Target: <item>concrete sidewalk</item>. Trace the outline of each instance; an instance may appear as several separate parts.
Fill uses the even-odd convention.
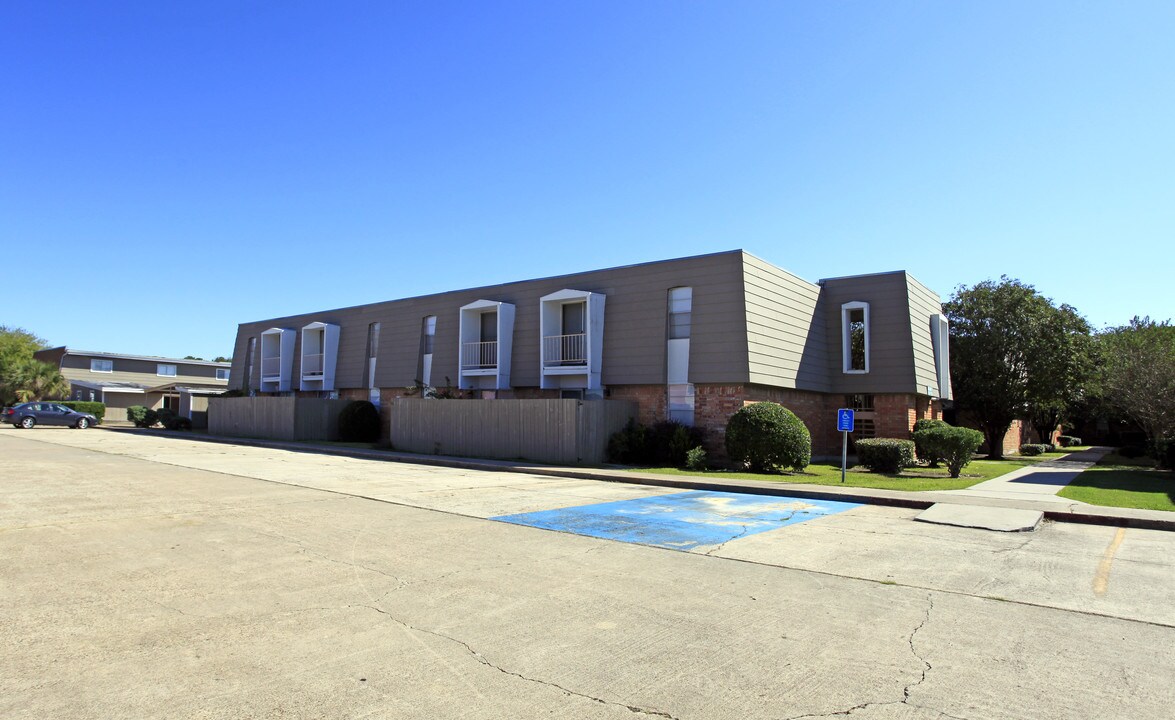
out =
[[[1086,469],[1094,465],[1112,449],[1108,447],[1094,447],[1087,450],[1073,453],[1055,459],[1045,460],[965,489],[946,491],[948,494],[976,498],[1023,500],[1039,503],[1053,503],[1064,506],[1086,505],[1073,500],[1058,497],[1057,493],[1071,482]]]
[[[707,477],[666,475],[613,468],[584,468],[546,465],[507,460],[478,459],[343,447],[336,445],[211,436],[186,432],[105,427],[107,431],[125,433],[148,433],[156,437],[170,437],[214,443],[281,449],[289,451],[341,456],[363,459],[478,470],[585,479],[691,490],[707,490],[830,500],[919,509],[926,509],[937,503],[1041,511],[1045,518],[1056,521],[1171,531],[1175,532],[1175,512],[1097,506],[1066,499],[1025,493],[1003,497],[994,492],[972,495],[958,494],[966,491],[933,491],[921,492],[738,479],[728,480]],[[1064,458],[1041,463],[1064,463]]]

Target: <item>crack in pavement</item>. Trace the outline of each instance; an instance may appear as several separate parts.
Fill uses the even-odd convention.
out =
[[[708,551],[703,554],[707,556],[711,556],[715,552],[722,550],[725,545],[746,535],[749,530],[749,526],[745,524],[741,526],[742,530],[737,534]]]
[[[370,609],[386,617],[393,622],[408,630],[434,636],[462,646],[478,663],[504,674],[529,682],[557,689],[567,695],[582,698],[596,703],[624,708],[635,714],[639,714],[671,720],[679,720],[674,716],[665,712],[608,700],[572,690],[556,683],[526,676],[495,664],[467,643],[457,638],[436,631],[418,627],[399,619],[390,613],[378,607],[370,605],[350,605],[347,607],[356,607]]]
[[[924,666],[918,679],[905,685],[902,690],[902,700],[878,702],[871,701],[859,704],[843,710],[831,712],[806,714],[789,718],[786,720],[799,720],[825,718],[839,716],[848,716],[857,711],[876,706],[897,705],[905,705],[938,713],[942,716],[959,720],[967,719],[949,714],[937,709],[909,703],[911,692],[925,682],[928,674],[933,668],[930,662],[920,654],[915,646],[915,639],[919,632],[929,623],[931,612],[934,608],[933,595],[929,594],[927,598],[927,605],[923,619],[911,632],[907,638],[907,642],[910,652]]]

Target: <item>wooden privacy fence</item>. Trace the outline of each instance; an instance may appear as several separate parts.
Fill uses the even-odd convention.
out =
[[[286,397],[255,397],[221,398],[215,397],[209,399],[208,430],[210,435],[271,439],[288,441],[309,440],[338,440],[338,416],[349,401],[325,399]]]
[[[391,442],[397,451],[498,459],[517,459],[560,464],[598,464],[604,462],[609,437],[637,415],[637,403],[625,401],[533,400],[446,400],[399,398],[391,403]]]

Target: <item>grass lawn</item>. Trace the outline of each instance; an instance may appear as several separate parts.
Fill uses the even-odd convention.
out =
[[[961,478],[951,479],[946,468],[932,469],[924,467],[907,468],[897,475],[873,473],[861,468],[850,468],[846,474],[844,486],[912,491],[926,491],[963,489],[1046,459],[1056,459],[1047,454],[1043,456],[1006,458],[998,461],[982,459],[973,461],[963,469]],[[761,474],[717,470],[700,472],[670,468],[631,468],[635,472],[649,472],[661,474],[704,477],[717,480],[730,479],[743,479],[824,485],[840,485],[840,465],[812,464],[801,473],[785,472],[774,474]]]
[[[1106,456],[1095,466],[1085,471],[1058,493],[1062,497],[1097,505],[1117,507],[1175,511],[1175,473],[1155,470],[1153,461],[1147,458],[1126,458],[1113,454]]]

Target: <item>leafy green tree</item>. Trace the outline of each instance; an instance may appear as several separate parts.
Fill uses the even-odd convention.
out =
[[[1081,393],[1089,372],[1089,327],[1083,318],[1069,305],[1056,306],[1029,285],[1005,276],[998,282],[987,280],[970,288],[960,287],[943,307],[950,321],[951,367],[952,384],[957,405],[972,416],[984,434],[992,458],[1002,457],[1002,439],[1015,420],[1037,413],[1046,435],[1063,417],[1074,396]]]
[[[1088,322],[1071,306],[1064,304],[1046,315],[1038,329],[1030,359],[1028,383],[1028,417],[1041,442],[1050,444],[1052,432],[1063,422],[1067,421],[1089,391],[1094,375],[1094,342]]]
[[[1175,442],[1175,328],[1169,320],[1160,323],[1147,318],[1134,317],[1128,325],[1108,329],[1098,336],[1102,368],[1100,389],[1103,402],[1138,424],[1146,435],[1151,451],[1157,459],[1162,459],[1167,445]]]
[[[63,395],[68,392],[69,386],[55,366],[34,360],[33,353],[48,346],[43,339],[24,329],[0,326],[0,401],[7,404]]]

